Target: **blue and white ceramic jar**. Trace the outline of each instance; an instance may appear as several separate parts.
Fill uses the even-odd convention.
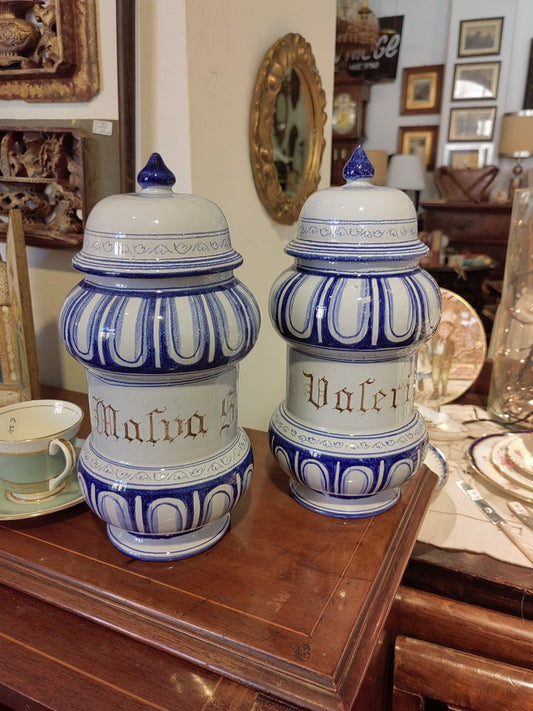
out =
[[[363,517],[386,511],[398,501],[401,484],[410,478],[425,459],[428,440],[425,424],[415,407],[417,351],[433,335],[440,318],[440,292],[434,279],[419,267],[419,259],[428,249],[418,238],[416,212],[410,199],[401,191],[369,184],[374,171],[362,148],[357,148],[344,170],[346,185],[316,192],[303,204],[296,237],[285,247],[296,263],[277,278],[270,292],[270,315],[275,328],[288,343],[287,384],[286,398],[272,416],[269,430],[271,450],[290,478],[290,492],[297,501],[314,511],[336,517]]]
[[[175,178],[156,153],[139,175],[140,193],[113,196],[100,201],[88,216],[82,250],[72,259],[75,268],[85,273],[85,279],[67,296],[60,315],[60,330],[68,352],[86,367],[92,430],[81,451],[77,475],[88,506],[108,524],[109,539],[125,554],[145,560],[171,560],[195,555],[213,546],[228,531],[231,510],[245,493],[252,477],[253,459],[249,438],[238,425],[237,410],[238,363],[254,346],[261,321],[257,305],[249,290],[233,276],[233,269],[241,265],[242,257],[232,248],[227,223],[220,208],[204,198],[172,192]]]

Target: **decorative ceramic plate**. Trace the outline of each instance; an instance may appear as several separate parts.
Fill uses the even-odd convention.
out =
[[[19,503],[11,501],[7,498],[3,482],[0,479],[0,521],[13,520],[19,520],[41,516],[63,510],[84,501],[84,497],[79,488],[76,469],[74,467],[66,484],[60,492],[54,496],[39,501]],[[83,440],[77,439],[75,443],[75,447],[78,453],[83,443]]]
[[[441,288],[442,304],[442,317],[438,328],[431,340],[420,348],[418,353],[416,402],[431,408],[436,408],[443,404],[451,402],[467,391],[479,375],[483,366],[487,349],[487,342],[484,327],[477,313],[467,301],[453,292]]]
[[[526,475],[522,470],[517,468],[509,456],[508,451],[510,445],[518,435],[511,435],[496,442],[492,449],[491,456],[492,462],[501,473],[508,479],[516,483],[520,486],[533,492],[533,475]]]
[[[533,491],[528,490],[514,482],[509,480],[497,469],[492,461],[492,448],[499,442],[511,436],[507,434],[496,434],[486,435],[475,440],[471,445],[468,451],[468,457],[471,465],[475,472],[490,482],[499,489],[504,492],[529,503],[533,503]]]
[[[526,432],[522,434],[516,434],[509,443],[508,450],[508,455],[513,464],[525,474],[533,478],[533,432]]]
[[[448,470],[446,460],[444,454],[436,447],[430,444],[428,448],[428,451],[424,460],[424,464],[439,477],[439,481],[436,490],[440,490],[446,481],[448,476]]]

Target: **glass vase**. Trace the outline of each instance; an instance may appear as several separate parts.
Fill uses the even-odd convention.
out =
[[[491,338],[490,351],[493,358],[493,365],[488,403],[488,410],[490,418],[505,424],[529,427],[533,426],[533,188],[517,189],[514,194],[510,229],[501,298]]]

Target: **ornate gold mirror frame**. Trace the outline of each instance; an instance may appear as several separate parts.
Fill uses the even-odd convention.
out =
[[[272,218],[281,224],[293,224],[298,218],[302,205],[310,194],[316,190],[320,179],[320,166],[325,143],[324,134],[326,99],[310,44],[299,34],[289,33],[275,42],[266,54],[258,70],[252,100],[250,116],[250,156],[255,185],[261,201]],[[294,91],[300,93],[305,104],[306,142],[301,149],[303,156],[303,164],[293,184],[282,186],[274,148],[274,140],[285,133],[285,109],[282,116],[275,116],[281,109],[279,100],[283,93],[288,93],[288,101],[295,101]]]

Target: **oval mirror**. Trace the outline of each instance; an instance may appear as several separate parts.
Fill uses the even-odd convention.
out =
[[[320,179],[320,166],[325,143],[323,132],[326,119],[325,108],[326,101],[320,78],[309,43],[300,34],[290,33],[279,39],[267,52],[258,70],[252,100],[250,116],[250,155],[255,185],[261,201],[272,218],[281,224],[292,224],[297,220],[302,206],[309,195],[316,190]]]

